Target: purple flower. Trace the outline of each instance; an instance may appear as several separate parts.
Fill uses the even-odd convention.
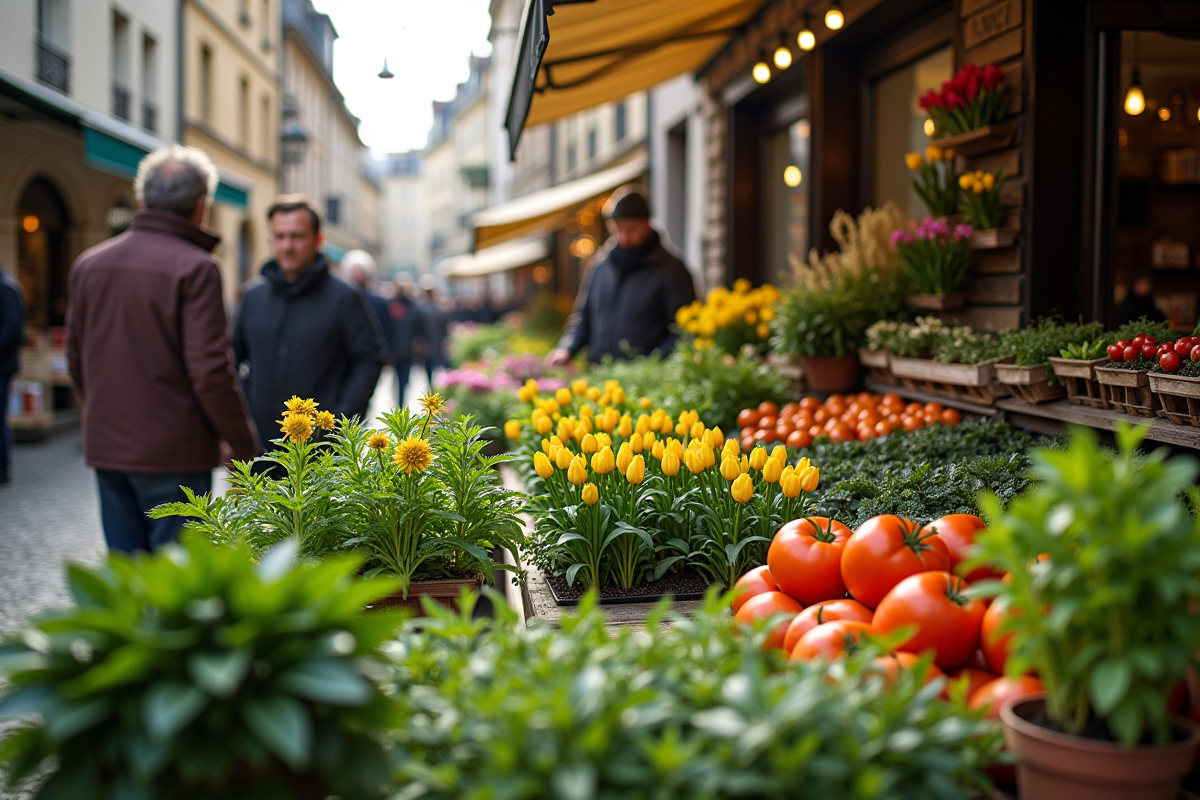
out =
[[[891,234],[890,241],[891,245],[894,247],[903,242],[904,243],[911,241],[911,238],[905,229],[898,229]]]
[[[955,225],[954,232],[954,241],[959,241],[965,238],[969,238],[973,233],[973,229],[971,225],[963,224]]]

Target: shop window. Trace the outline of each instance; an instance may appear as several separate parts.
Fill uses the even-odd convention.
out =
[[[61,326],[65,320],[68,264],[66,248],[68,230],[70,223],[62,196],[54,185],[42,178],[33,178],[20,196],[17,215],[18,251],[17,278],[23,289],[27,306],[29,323],[34,327]]]
[[[943,47],[881,77],[872,86],[872,203],[877,207],[889,201],[894,202],[910,218],[921,219],[928,213],[911,187],[911,176],[904,159],[905,154],[911,152],[924,153],[930,139],[926,124],[929,116],[918,107],[918,98],[928,90],[936,90],[953,75],[953,55],[951,47]]]
[[[768,136],[764,163],[766,171],[762,183],[765,190],[764,205],[766,212],[766,267],[764,279],[776,282],[788,282],[796,265],[806,262],[810,243],[809,233],[810,217],[810,141],[811,127],[807,118],[801,118]]]

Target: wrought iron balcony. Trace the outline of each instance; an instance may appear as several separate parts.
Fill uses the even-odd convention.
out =
[[[114,116],[120,119],[128,121],[131,117],[131,95],[129,90],[117,83],[113,83],[112,88],[112,112]]]
[[[157,132],[157,107],[152,101],[143,101],[142,108],[142,127],[146,130],[152,132]]]
[[[38,81],[42,83],[57,89],[65,94],[70,94],[70,57],[45,38],[39,35],[35,40],[36,48],[36,76]]]

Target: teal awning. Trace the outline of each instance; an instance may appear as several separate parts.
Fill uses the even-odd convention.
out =
[[[344,248],[331,242],[326,241],[324,245],[324,252],[328,260],[340,263],[348,251]]]
[[[244,209],[248,209],[249,193],[245,190],[241,189],[221,181],[218,185],[214,198],[215,202],[219,202],[238,207]]]

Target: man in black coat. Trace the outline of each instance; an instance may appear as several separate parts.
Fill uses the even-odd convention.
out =
[[[25,311],[23,288],[0,267],[0,405],[0,439],[0,484],[9,482],[11,470],[11,432],[7,423],[7,410],[10,383],[19,366],[19,351],[25,335]]]
[[[388,306],[392,336],[392,345],[397,383],[398,406],[404,408],[406,391],[414,361],[415,342],[423,337],[424,325],[422,314],[417,304],[412,298],[413,289],[411,280],[404,278],[397,283],[395,294]]]
[[[621,359],[631,354],[669,353],[678,335],[672,330],[677,310],[696,299],[693,278],[683,263],[663,247],[658,234],[649,224],[650,211],[645,199],[635,191],[626,191],[618,197],[607,214],[610,239],[593,260],[590,271],[558,346],[546,357],[550,365],[565,364],[586,346],[590,362],[597,363],[606,355]]]
[[[331,274],[321,247],[320,217],[312,201],[298,194],[279,197],[267,212],[274,257],[261,270],[262,279],[245,291],[231,338],[235,357],[245,376],[243,382],[250,410],[264,441],[278,437],[285,401],[294,395],[312,399],[339,418],[344,415],[364,418],[381,371],[385,352],[378,325],[359,292]]]

